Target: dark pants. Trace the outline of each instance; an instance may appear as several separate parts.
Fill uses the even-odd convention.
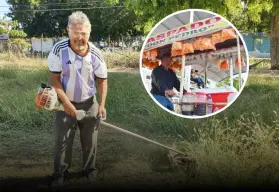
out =
[[[55,131],[55,141],[54,164],[54,175],[63,175],[65,171],[71,167],[72,159],[72,150],[75,134],[78,127],[80,131],[80,138],[83,154],[83,166],[82,168],[85,172],[89,170],[94,169],[94,165],[93,158],[94,160],[93,143],[93,136],[94,128],[96,125],[96,118],[88,118],[78,121],[74,118],[62,111],[60,111],[55,113],[54,127]],[[94,98],[89,99],[84,102],[80,103],[73,103],[77,110],[81,109],[85,110],[88,116],[97,116],[98,110],[98,104],[94,96]]]
[[[196,78],[192,80],[196,83],[198,83],[196,84],[200,87],[203,87],[204,89],[204,84],[203,80],[199,77]]]

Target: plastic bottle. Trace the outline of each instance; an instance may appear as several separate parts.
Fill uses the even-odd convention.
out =
[[[237,93],[230,93],[227,100],[228,103],[232,103],[231,102],[237,95]]]
[[[207,96],[208,109],[207,114],[211,114],[212,112],[212,101],[213,103],[211,95],[209,93]]]

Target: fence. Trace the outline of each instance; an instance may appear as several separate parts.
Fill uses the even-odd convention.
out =
[[[68,38],[66,37],[61,37],[57,38],[26,38],[25,41],[32,46],[24,49],[16,46],[15,44],[11,44],[8,40],[0,40],[0,52],[8,52],[20,57],[23,56],[33,58],[43,58],[41,59],[47,58],[53,47],[58,41]],[[120,37],[118,41],[109,41],[111,40],[105,41],[94,42],[92,43],[105,52],[120,52],[125,50],[126,51],[140,51],[142,45],[145,38],[136,36],[137,37],[131,37],[121,38]]]
[[[17,54],[17,52],[23,54],[28,57],[35,58],[46,58],[49,54],[51,50],[55,43],[67,37],[62,37],[58,38],[29,38],[24,40],[29,43],[32,47],[22,50],[18,47],[9,45],[7,40],[0,40],[0,52],[10,51],[11,52]],[[133,37],[121,37],[116,41],[110,41],[110,37],[106,40],[101,41],[97,42],[93,42],[97,47],[106,52],[122,52],[123,50],[128,51],[140,51],[144,41],[144,37],[140,36]],[[242,33],[243,37],[248,49],[249,55],[253,57],[270,57],[270,39],[267,37],[263,37],[259,35],[255,35],[253,36],[249,33]],[[256,43],[255,38],[264,40],[262,43]]]
[[[105,41],[93,42],[94,46],[95,45],[102,50],[106,52],[119,52],[124,50],[127,51],[140,51],[142,45],[144,41],[144,37],[132,37],[128,38],[123,38],[117,41],[109,41],[111,42]],[[26,52],[26,56],[34,58],[46,58],[49,54],[51,51],[53,47],[57,42],[66,38],[68,37],[61,37],[59,38],[34,38],[26,39],[26,43],[27,42],[32,46]]]

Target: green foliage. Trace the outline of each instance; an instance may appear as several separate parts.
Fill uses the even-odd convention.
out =
[[[217,87],[230,86],[230,77],[228,77],[222,81],[217,83],[216,85]],[[233,81],[233,85],[239,92],[239,78],[237,77],[235,77]]]
[[[257,39],[254,39],[256,44],[262,44],[263,43],[263,39],[259,38],[255,38]]]
[[[110,36],[111,40],[116,40],[122,35],[133,35],[141,33],[135,29],[135,25],[136,19],[135,14],[131,11],[121,7],[104,9],[97,7],[103,7],[107,5],[105,0],[103,2],[97,1],[80,1],[78,4],[77,1],[71,0],[45,1],[47,0],[24,0],[20,1],[14,0],[7,0],[8,4],[12,5],[10,16],[14,19],[19,21],[22,25],[24,30],[29,37],[39,37],[42,35],[45,37],[59,37],[66,36],[66,29],[69,15],[74,11],[78,11],[78,8],[85,8],[92,7],[92,9],[84,9],[80,10],[87,14],[92,24],[91,39],[96,40],[104,39]],[[44,10],[49,9],[73,9],[71,10],[42,11],[16,12],[18,11],[22,11],[28,9]],[[25,7],[18,6],[18,4],[25,4]]]
[[[27,36],[27,34],[22,30],[10,30],[9,33],[10,37],[13,38],[23,38]]]
[[[26,47],[27,48],[32,46],[23,39],[28,35],[22,30],[19,30],[19,24],[17,20],[16,20],[9,22],[5,20],[0,20],[0,23],[5,24],[5,29],[4,27],[0,27],[0,34],[9,34],[9,38],[7,42],[8,42],[6,46],[7,50],[1,50],[1,52],[5,52],[8,51],[15,54],[21,53],[23,53],[23,51]],[[7,26],[11,27],[11,30],[6,29]],[[6,49],[4,48],[2,47],[2,49]],[[21,54],[20,55],[17,56],[21,56]]]
[[[9,33],[8,32],[8,29],[6,28],[8,25],[10,23],[3,18],[2,20],[0,17],[0,35],[5,34]]]
[[[59,8],[94,7],[113,5],[124,5],[126,8],[95,9],[87,10],[83,10],[89,17],[93,24],[93,28],[91,36],[94,40],[110,36],[111,39],[117,39],[120,35],[139,34],[143,31],[146,35],[150,31],[155,24],[168,15],[181,10],[192,8],[209,10],[221,15],[233,23],[239,30],[243,31],[270,32],[270,14],[279,12],[279,2],[275,0],[267,0],[265,1],[257,0],[183,0],[104,0],[102,3],[93,1],[92,2],[82,1],[78,4],[70,4],[77,1],[68,0],[64,1],[54,1],[54,3],[68,3],[68,5],[51,5],[51,2],[44,0],[25,0],[21,1],[13,0],[6,1],[14,7],[11,8],[12,14],[9,14],[12,18],[21,22],[26,33],[30,36],[41,36],[42,33],[45,37],[60,36],[64,36],[66,33],[65,29],[67,25],[67,18],[72,11],[67,11],[27,12],[15,12],[19,10],[30,9],[48,9]],[[19,4],[25,4],[25,7],[16,6]],[[41,4],[50,4],[43,6]]]
[[[5,27],[2,27],[0,26],[0,34],[7,33],[9,33],[9,37],[12,38],[23,38],[27,36],[27,35],[24,31],[19,29],[19,24],[17,20],[11,21],[9,22],[4,20],[0,20],[0,24],[1,26],[1,24],[5,26]],[[11,28],[11,30],[8,30],[6,27],[12,27]]]
[[[215,12],[225,17],[228,17],[229,20],[236,20],[239,24],[243,24],[244,19],[240,19],[241,13],[243,12],[240,0],[190,0],[186,1],[180,0],[167,0],[163,1],[153,0],[125,0],[124,5],[128,8],[134,11],[137,16],[139,21],[137,28],[143,28],[145,33],[148,33],[155,24],[168,15],[173,13],[179,11],[191,8],[203,9]],[[118,0],[110,0],[109,2],[112,4],[116,4],[121,2]]]
[[[272,9],[272,13],[271,11],[272,15],[275,15],[279,13],[279,2],[276,0],[272,0],[272,6],[273,4]]]
[[[95,2],[81,1],[79,5],[74,0],[58,1],[53,1],[53,3],[69,3],[61,5],[51,5],[51,1],[41,0],[25,0],[21,1],[13,0],[6,1],[12,6],[10,15],[12,18],[21,22],[26,33],[30,36],[41,36],[42,33],[45,37],[56,36],[61,36],[65,35],[65,29],[67,25],[67,17],[74,10],[70,11],[64,10],[65,11],[29,12],[15,12],[27,9],[49,9],[58,8],[94,7],[113,5],[123,5],[127,8],[97,9],[83,10],[89,17],[93,24],[93,31],[91,35],[93,39],[108,37],[109,34],[113,40],[122,35],[139,33],[143,30],[147,34],[155,24],[168,15],[174,12],[191,8],[202,9],[212,11],[223,16],[233,23],[239,30],[245,31],[270,32],[270,13],[274,14],[279,13],[279,2],[276,0],[267,0],[265,1],[259,0],[184,0],[105,0],[102,2]],[[18,6],[18,4],[26,4],[24,7]],[[43,4],[50,4],[48,5],[41,5]]]
[[[19,29],[19,22],[16,20],[12,20],[14,21],[9,22],[9,25],[14,29]]]
[[[4,20],[0,20],[0,25],[2,25],[7,26],[8,24],[8,22]]]
[[[2,27],[0,27],[0,35],[8,33],[8,30]]]
[[[31,46],[31,44],[26,42],[24,39],[14,38],[16,39],[9,39],[9,41],[11,44],[15,44],[22,48],[22,49],[26,48],[30,48]]]
[[[149,32],[150,30],[155,24],[166,16],[178,10],[184,9],[189,7],[189,3],[187,1],[175,0],[158,1],[156,0],[125,0],[123,3],[128,9],[133,10],[136,15],[137,15],[138,23],[137,28],[139,29],[143,29],[145,33]],[[121,2],[117,0],[110,0],[109,2],[112,4],[116,5],[117,4]]]
[[[240,31],[270,32],[270,14],[271,12],[275,13],[279,12],[279,2],[276,0],[268,0],[264,1],[260,0],[196,0],[189,0],[185,1],[179,0],[167,0],[163,1],[155,0],[126,0],[122,1],[118,0],[109,0],[109,3],[116,5],[122,3],[129,9],[134,11],[137,16],[138,20],[137,28],[143,28],[145,33],[149,32],[155,24],[168,15],[177,11],[188,9],[203,9],[211,11],[221,15],[226,18],[235,25]]]
[[[272,0],[260,1],[262,0],[252,0],[248,2],[247,7],[247,12],[249,17],[252,22],[256,23],[260,23],[261,21],[261,14],[264,12],[270,12],[272,8],[273,2],[272,4]]]
[[[264,0],[266,1],[258,0],[189,0],[185,1],[179,0],[166,0],[162,1],[156,0],[108,0],[112,4],[116,4],[123,3],[129,9],[134,11],[138,18],[137,29],[143,29],[146,36],[156,24],[165,17],[175,12],[191,8],[202,9],[208,10],[219,14],[224,17],[234,25],[239,31],[246,32],[260,32],[271,33],[271,16],[279,14],[279,0]],[[278,23],[273,23],[275,24],[272,29],[275,31],[278,27],[277,28]],[[274,61],[272,65],[276,65],[279,61]],[[275,58],[271,58],[274,60],[278,60]],[[271,54],[273,49],[271,48]],[[273,67],[274,69],[279,67]]]

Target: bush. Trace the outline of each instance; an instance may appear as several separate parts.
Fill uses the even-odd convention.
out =
[[[123,68],[121,67],[128,68],[139,68],[140,54],[140,52],[134,52],[136,51],[130,52],[125,51],[117,52],[108,52],[102,51],[102,53],[107,64],[108,68],[119,68],[117,67]]]

